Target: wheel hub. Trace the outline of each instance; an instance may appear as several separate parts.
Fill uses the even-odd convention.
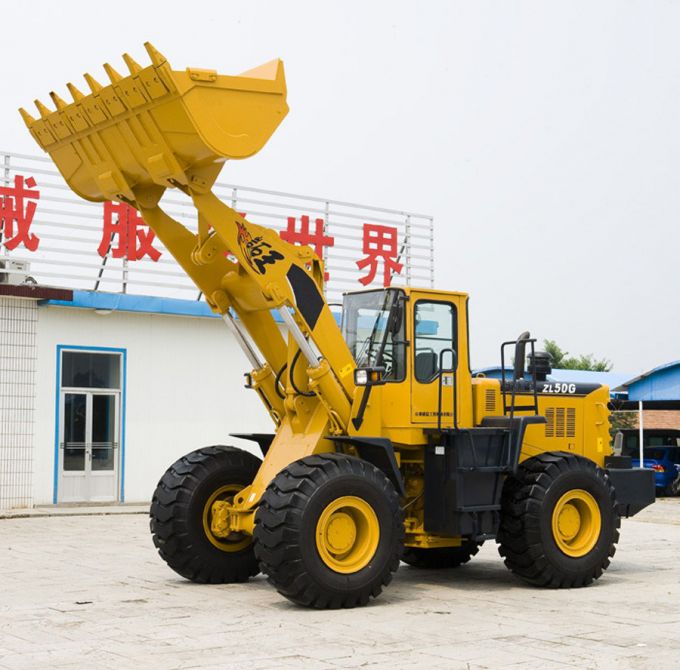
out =
[[[559,513],[558,520],[558,526],[561,536],[568,541],[573,539],[577,534],[581,525],[581,517],[576,507],[570,503],[566,503]]]
[[[558,548],[569,557],[577,558],[587,555],[595,546],[600,536],[602,521],[600,510],[598,505],[592,494],[582,489],[573,489],[562,495],[555,505],[552,516],[552,527],[553,537]]]
[[[226,552],[236,552],[245,548],[253,541],[250,536],[241,532],[234,532],[230,519],[230,511],[232,507],[234,495],[243,489],[243,485],[223,485],[213,492],[204,505],[202,517],[204,531],[207,538],[214,547]]]
[[[343,554],[351,549],[356,539],[356,524],[350,515],[344,512],[335,512],[330,518],[326,530],[326,541],[329,547],[336,555]]]
[[[343,496],[333,501],[324,509],[317,522],[316,535],[316,546],[320,557],[327,566],[336,572],[344,574],[356,572],[367,566],[375,554],[380,538],[380,529],[376,513],[368,502],[356,496]]]

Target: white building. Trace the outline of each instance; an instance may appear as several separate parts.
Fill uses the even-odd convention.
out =
[[[69,298],[48,289],[5,286],[0,302],[0,349],[3,361],[0,390],[0,508],[88,501],[104,502],[149,500],[158,479],[173,461],[185,453],[204,445],[239,443],[228,436],[229,432],[271,432],[271,423],[256,395],[243,389],[241,373],[248,364],[220,318],[214,318],[206,304],[200,302],[75,291],[72,300],[44,299],[51,295]],[[11,294],[30,293],[35,297],[15,297]],[[257,450],[253,444],[241,443],[244,447]]]

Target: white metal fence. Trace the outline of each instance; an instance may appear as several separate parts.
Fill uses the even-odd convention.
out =
[[[141,225],[132,231],[132,239],[121,250],[121,240],[114,233],[121,230],[119,211],[113,211],[114,228],[104,226],[104,204],[84,201],[71,191],[48,157],[0,152],[0,218],[1,228],[0,281],[11,271],[7,259],[31,263],[29,275],[40,284],[69,288],[198,299],[198,291],[157,238],[151,244],[160,255],[155,262],[144,249],[150,238],[148,227]],[[339,301],[344,291],[383,286],[387,277],[395,285],[433,286],[434,277],[433,254],[433,218],[427,215],[247,187],[218,183],[214,190],[219,197],[253,222],[281,231],[293,231],[293,241],[299,240],[301,230],[307,225],[309,236],[302,236],[312,246],[318,243],[328,276],[326,290],[329,301]],[[195,231],[197,215],[190,201],[177,191],[167,191],[162,203],[168,213]],[[17,188],[22,185],[25,190],[39,192],[39,197],[22,197]],[[139,261],[129,252],[130,244],[141,248]]]

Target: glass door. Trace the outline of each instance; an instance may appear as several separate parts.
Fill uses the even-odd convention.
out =
[[[117,500],[118,480],[119,420],[119,394],[110,392],[89,392],[62,392],[62,434],[60,442],[61,466],[60,502],[105,502]]]
[[[113,501],[117,499],[117,467],[119,442],[118,437],[118,394],[106,393],[90,393],[91,418],[89,450],[89,500],[98,501]]]
[[[62,480],[61,490],[64,501],[79,500],[84,500],[85,472],[86,463],[87,401],[87,393],[64,393],[62,397],[62,410],[61,414],[63,418],[62,430],[63,434],[61,442]]]

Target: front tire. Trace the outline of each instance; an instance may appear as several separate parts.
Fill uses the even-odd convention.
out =
[[[498,535],[499,551],[509,570],[533,585],[556,588],[584,587],[602,575],[614,554],[619,536],[620,517],[617,511],[614,490],[605,472],[591,461],[579,456],[558,452],[546,452],[523,462],[518,468],[516,476],[506,479],[502,499],[501,522]]]
[[[211,507],[214,500],[229,500],[239,491],[252,482],[261,464],[260,459],[250,453],[229,446],[210,446],[191,452],[174,463],[162,477],[153,496],[150,514],[150,525],[154,543],[164,561],[176,572],[187,579],[199,583],[227,583],[244,582],[259,572],[253,550],[252,537],[234,532],[227,538],[217,537],[210,532]]]
[[[270,484],[262,499],[255,518],[255,554],[270,583],[284,596],[296,604],[323,609],[365,605],[371,597],[376,597],[391,580],[398,567],[403,547],[404,531],[398,496],[389,479],[378,469],[366,461],[338,454],[323,454],[300,459],[282,470]]]

